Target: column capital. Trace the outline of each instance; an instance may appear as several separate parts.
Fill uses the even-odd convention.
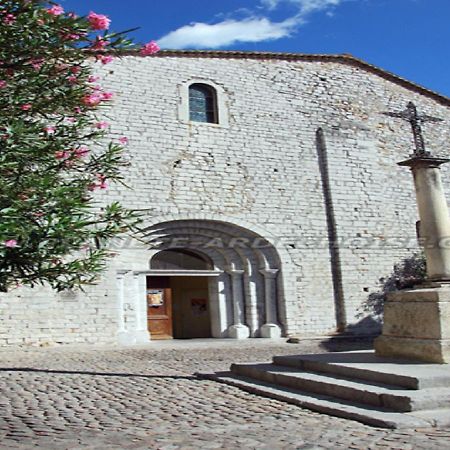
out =
[[[229,268],[227,270],[226,268],[226,273],[227,273],[232,276],[235,277],[243,275],[245,272],[245,271],[241,269],[237,269]]]
[[[412,169],[425,168],[439,168],[443,164],[450,162],[450,159],[446,158],[441,158],[432,156],[412,155],[409,159],[396,163],[400,166],[406,166]]]
[[[259,272],[266,278],[276,278],[277,275],[279,271],[279,269],[260,269]]]
[[[116,277],[118,278],[122,278],[129,272],[131,271],[129,270],[117,270],[116,273]]]

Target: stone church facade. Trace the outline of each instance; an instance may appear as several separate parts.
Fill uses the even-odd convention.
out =
[[[395,264],[419,250],[416,229],[417,216],[411,173],[396,164],[414,150],[409,123],[382,114],[387,111],[402,111],[411,100],[421,112],[445,120],[424,126],[429,151],[445,155],[449,139],[449,99],[347,55],[339,56],[227,52],[165,51],[151,57],[126,56],[98,69],[106,89],[116,92],[114,104],[105,114],[114,137],[128,136],[127,156],[131,164],[123,170],[128,188],[114,184],[99,199],[105,201],[120,200],[125,206],[142,211],[144,231],[139,240],[127,239],[111,243],[113,256],[99,284],[80,292],[54,293],[45,288],[27,289],[20,288],[1,296],[0,345],[38,345],[82,343],[144,343],[152,339],[209,337],[222,338],[262,338],[342,332],[373,333],[379,325],[370,307],[369,297],[382,289],[382,279],[389,277]],[[444,183],[450,187],[447,171],[443,168]]]

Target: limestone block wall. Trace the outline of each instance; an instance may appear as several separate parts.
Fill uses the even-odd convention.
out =
[[[88,288],[85,295],[81,292],[67,292],[63,294],[55,295],[50,289],[40,288],[27,289],[23,288],[17,289],[6,295],[2,295],[0,306],[1,319],[0,324],[0,345],[14,345],[31,344],[44,346],[57,343],[61,344],[94,343],[114,342],[116,331],[116,321],[115,303],[110,303],[115,294],[107,282],[93,289]]]
[[[285,305],[281,312],[286,334],[324,334],[336,329],[336,304],[330,260],[327,215],[316,138],[317,128],[323,129],[327,149],[329,182],[341,264],[341,282],[347,322],[354,327],[370,325],[364,306],[370,294],[380,289],[379,280],[392,272],[393,265],[417,249],[415,226],[417,217],[411,173],[395,164],[412,152],[412,137],[408,123],[382,115],[383,111],[402,110],[412,100],[423,113],[443,118],[445,122],[424,127],[430,150],[440,154],[448,152],[450,111],[447,106],[362,68],[337,62],[266,60],[181,55],[148,57],[128,56],[97,69],[106,88],[117,93],[111,110],[105,110],[105,119],[111,123],[114,137],[128,135],[130,167],[125,168],[125,179],[131,189],[113,185],[102,197],[104,201],[120,200],[128,207],[143,210],[149,226],[164,220],[217,218],[252,230],[253,226],[276,238],[276,246],[282,255],[282,276]],[[114,342],[118,328],[116,270],[147,270],[149,253],[128,248],[119,251],[102,283],[68,302],[47,291],[16,291],[1,298],[0,345],[39,341],[84,342]],[[227,119],[218,124],[193,123],[186,120],[186,87],[191,81],[209,83],[217,88],[221,107]],[[133,321],[133,304],[124,304],[126,320]],[[450,188],[448,169],[443,168],[444,183]]]

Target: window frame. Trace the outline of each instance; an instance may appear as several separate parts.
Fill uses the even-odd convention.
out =
[[[179,92],[178,119],[182,122],[195,127],[229,128],[229,120],[228,97],[227,93],[223,87],[211,80],[200,78],[192,78],[178,86]],[[205,85],[215,92],[215,106],[216,122],[203,122],[190,120],[190,86],[195,85],[196,84]]]
[[[203,123],[218,124],[218,115],[217,94],[216,89],[210,85],[203,83],[193,83],[188,86],[189,100],[189,118],[191,122],[198,122]],[[202,113],[204,112],[206,120],[205,121],[193,119],[193,101],[194,97],[190,94],[195,90],[202,93],[205,105],[205,111],[196,111]]]

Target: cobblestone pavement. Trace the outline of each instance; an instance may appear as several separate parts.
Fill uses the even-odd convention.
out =
[[[269,360],[273,354],[291,354],[325,350],[314,340],[296,345],[255,340],[242,343],[226,341],[159,343],[134,348],[64,348],[0,351],[0,449],[7,449],[130,449],[325,449],[450,449],[450,429],[426,429],[395,431],[372,428],[355,422],[319,414],[277,401],[256,396],[233,387],[195,378],[194,371],[226,370],[231,362]]]

